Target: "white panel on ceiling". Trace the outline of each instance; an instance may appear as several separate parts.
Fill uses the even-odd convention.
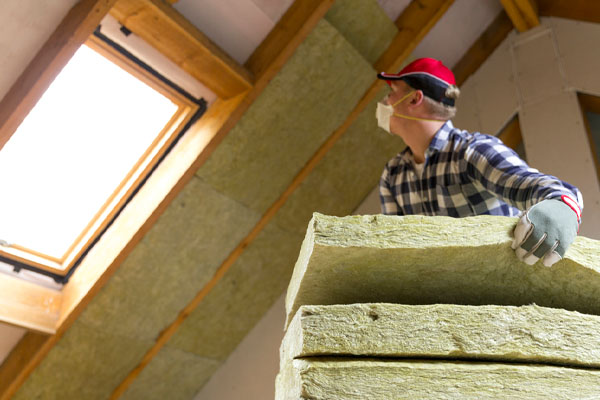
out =
[[[77,0],[56,0],[50,1],[28,0],[2,0],[0,16],[0,71],[0,99],[4,97],[7,92],[39,50]]]
[[[558,93],[566,89],[566,82],[562,73],[552,31],[548,26],[541,25],[529,31],[515,36],[514,35],[513,46],[517,84],[519,88],[522,103],[527,104],[542,100],[548,96]]]
[[[180,12],[201,31],[239,63],[243,64],[271,30],[275,26],[275,22],[252,0],[181,0],[173,5]]]
[[[469,78],[460,88],[461,92],[460,96],[456,102],[457,112],[456,116],[452,120],[456,128],[467,130],[471,132],[476,132],[481,131],[481,124],[479,118],[479,109],[477,93],[477,74]]]
[[[496,135],[514,115],[518,107],[518,95],[515,83],[510,45],[510,38],[507,38],[481,66],[477,72],[477,83],[476,87],[479,110],[479,117],[482,132],[487,134]]]
[[[529,164],[543,172],[556,176],[578,187],[583,193],[585,202],[584,219],[580,234],[600,240],[600,189],[586,131],[575,91],[565,91],[546,98],[542,101],[525,106],[520,114],[520,122],[527,156]]]
[[[500,2],[496,0],[456,0],[419,45],[412,54],[416,57],[431,57],[439,59],[446,65],[451,68],[458,62],[474,42],[485,30],[502,9]]]
[[[26,330],[22,328],[0,323],[0,366],[9,354],[26,332]]]
[[[553,27],[560,57],[570,86],[588,93],[600,95],[600,24],[590,23],[558,18],[552,18],[548,20],[542,19]]]

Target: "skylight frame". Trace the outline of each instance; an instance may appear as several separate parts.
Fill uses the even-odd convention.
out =
[[[56,258],[16,244],[9,246],[0,246],[0,255],[19,264],[33,267],[50,273],[54,275],[65,276],[77,261],[89,248],[123,206],[127,200],[149,174],[199,109],[200,105],[189,98],[155,76],[131,59],[97,37],[92,34],[84,44],[172,101],[178,108],[169,121],[163,128],[151,145],[124,178],[61,258]]]

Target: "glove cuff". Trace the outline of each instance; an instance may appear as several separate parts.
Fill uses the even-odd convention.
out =
[[[578,225],[579,226],[581,222],[581,211],[576,201],[570,197],[565,195],[561,195],[561,200],[574,211],[577,217]]]

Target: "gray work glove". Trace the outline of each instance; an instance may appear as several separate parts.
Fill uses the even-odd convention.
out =
[[[578,204],[567,196],[562,196],[562,199],[552,199],[544,200],[533,206],[523,214],[514,230],[514,239],[512,245],[518,258],[531,266],[542,257],[545,266],[550,266],[562,259],[567,249],[577,236],[580,220],[580,214]]]

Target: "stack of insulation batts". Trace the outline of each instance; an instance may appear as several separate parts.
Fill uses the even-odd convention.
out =
[[[539,264],[531,266],[519,262],[510,246],[515,218],[483,216],[459,219],[440,217],[351,216],[341,218],[315,214],[311,221],[288,290],[286,301],[286,332],[281,348],[281,366],[276,385],[276,399],[466,399],[553,399],[600,398],[600,241],[578,237],[562,261],[549,268]]]

